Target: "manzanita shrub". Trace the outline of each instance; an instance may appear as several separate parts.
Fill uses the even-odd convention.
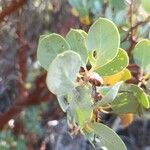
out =
[[[150,78],[150,40],[144,39],[138,42],[133,51],[133,57],[135,62],[141,69],[140,81],[138,85],[131,84],[125,82],[131,78],[131,74],[127,67],[129,63],[129,59],[126,51],[120,48],[120,36],[117,28],[115,24],[109,20],[104,18],[99,18],[90,28],[88,32],[78,29],[71,29],[65,37],[54,33],[47,35],[40,36],[37,54],[38,59],[41,65],[47,72],[46,82],[49,90],[56,95],[61,108],[66,114],[69,127],[73,129],[73,133],[76,134],[79,132],[83,134],[94,146],[95,144],[102,148],[106,148],[109,150],[126,150],[127,148],[119,136],[111,129],[101,122],[101,115],[104,113],[110,113],[118,115],[121,119],[126,116],[141,115],[143,111],[150,107],[149,101],[149,97],[141,86],[145,82]]]

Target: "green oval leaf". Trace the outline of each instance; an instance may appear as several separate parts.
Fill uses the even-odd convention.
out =
[[[139,114],[139,112],[141,109],[141,104],[140,106],[137,98],[137,97],[133,95],[134,94],[127,92],[122,93],[118,94],[114,101],[111,103],[112,109],[112,113],[118,114],[131,113]]]
[[[58,55],[53,61],[50,65],[48,71],[46,82],[49,90],[56,95],[65,95],[70,92],[75,88],[75,83],[74,83],[76,79],[76,75],[79,71],[81,64],[81,57],[76,53],[70,50],[65,52],[64,52]]]
[[[99,76],[108,76],[113,75],[121,71],[127,67],[129,63],[129,59],[127,54],[126,51],[122,50],[124,49],[119,49],[117,56],[110,62],[105,65],[104,66],[95,68],[95,71],[101,75]]]
[[[150,104],[148,98],[146,94],[143,90],[143,89],[133,84],[128,85],[124,86],[123,86],[121,90],[127,91],[131,93],[133,93],[133,96],[134,94],[137,98],[140,104],[144,106],[142,107],[149,108],[150,106]]]
[[[89,127],[93,129],[93,133],[94,132],[96,136],[100,141],[96,143],[99,145],[99,146],[104,148],[104,147],[108,150],[127,150],[127,149],[121,138],[110,128],[105,125],[101,123],[95,123],[97,122],[89,124]]]
[[[122,83],[123,82],[119,82],[117,83],[108,90],[109,89],[104,89],[107,91],[108,91],[106,95],[104,95],[104,97],[94,105],[94,108],[99,108],[97,107],[103,106],[113,101],[116,97],[118,93],[120,87]],[[99,90],[101,94],[101,89],[99,89]],[[104,91],[105,90],[102,90],[102,94]]]
[[[133,51],[133,57],[136,64],[140,66],[142,70],[146,72],[150,72],[150,69],[147,70],[147,68],[150,64],[150,41],[146,39],[144,39],[137,43]]]
[[[83,31],[76,29],[71,29],[66,36],[66,39],[69,44],[70,44],[71,50],[75,51],[76,52],[80,55],[82,60],[84,64],[84,66],[87,62],[87,56],[88,54],[86,45],[85,41],[86,42],[85,36],[86,36],[84,32],[85,31]]]
[[[120,92],[115,99],[111,104],[112,108],[113,111],[111,112],[119,114],[120,113],[135,113],[139,114],[143,108],[143,107],[148,108],[150,107],[150,103],[146,94],[143,90],[143,89],[135,85],[131,84],[129,85],[125,85],[120,88]]]
[[[69,45],[63,37],[57,34],[54,33],[49,35],[43,36],[41,37],[39,41],[37,52],[37,57],[41,65],[44,69],[48,70],[48,68],[50,64],[53,60],[58,54],[70,49],[70,46]]]
[[[92,51],[96,50],[97,54],[95,65],[95,67],[99,66],[99,67],[104,65],[109,62],[117,55],[119,46],[120,44],[120,38],[118,30],[114,23],[109,20],[104,18],[99,18],[90,28],[88,34],[87,42],[88,48],[88,50]]]

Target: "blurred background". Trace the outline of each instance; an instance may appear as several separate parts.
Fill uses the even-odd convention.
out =
[[[0,150],[91,150],[95,149],[86,141],[82,135],[70,136],[68,127],[65,119],[66,115],[61,110],[54,95],[48,91],[45,82],[46,72],[42,69],[37,61],[36,54],[39,36],[44,34],[48,34],[55,32],[65,36],[68,31],[72,28],[79,28],[87,31],[94,20],[99,17],[105,17],[113,21],[118,27],[121,37],[121,47],[125,49],[130,56],[133,48],[138,40],[142,38],[150,38],[150,4],[145,5],[139,0],[0,0],[0,131]],[[113,115],[104,116],[103,122],[114,129],[122,138],[126,144],[129,150],[150,150],[150,115],[148,110],[142,118],[136,117],[132,124],[126,128],[122,127],[117,117]],[[135,66],[132,66],[132,70],[137,70]],[[130,63],[132,63],[132,56],[130,59]]]

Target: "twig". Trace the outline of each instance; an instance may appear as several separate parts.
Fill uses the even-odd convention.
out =
[[[121,41],[121,43],[125,42],[129,37],[130,36],[130,32],[136,30],[139,26],[144,25],[150,21],[150,16],[149,16],[143,21],[137,22],[134,26],[129,29],[127,34],[125,38]]]

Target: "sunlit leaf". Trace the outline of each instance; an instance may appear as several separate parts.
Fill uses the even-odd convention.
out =
[[[96,55],[95,66],[93,67],[100,67],[111,61],[113,59],[114,59],[118,52],[118,50],[120,42],[120,38],[119,33],[117,28],[114,24],[114,23],[109,20],[104,18],[99,18],[90,28],[88,34],[87,43],[89,52],[90,51],[95,51],[96,49]]]
[[[48,87],[51,92],[57,95],[65,95],[70,92],[75,88],[75,84],[74,84],[76,79],[76,75],[79,71],[81,64],[81,57],[76,53],[70,50],[62,53],[57,56],[50,65],[48,71],[46,82]]]
[[[93,130],[93,131],[98,139],[99,139],[99,143],[98,141],[96,142],[99,146],[104,148],[104,147],[108,149],[106,150],[127,150],[126,146],[125,145],[119,136],[110,128],[104,125],[105,124],[98,123],[94,122],[96,123],[92,123],[89,125]]]
[[[113,85],[120,81],[125,81],[131,79],[131,74],[129,70],[128,69],[124,69],[124,70],[116,74],[109,76],[107,76],[103,77],[104,83],[106,85]]]
[[[84,30],[80,29],[76,29],[76,31],[77,31],[81,34],[83,34],[81,35],[85,38],[85,42],[86,40],[88,35]]]
[[[75,29],[71,29],[66,36],[66,39],[70,45],[71,49],[72,50],[76,52],[80,55],[82,60],[85,65],[87,61],[87,56],[88,54],[87,49],[85,41],[86,43],[85,35],[87,34],[83,32],[85,31],[83,31]]]
[[[99,76],[108,76],[113,75],[121,71],[126,68],[129,62],[129,59],[127,54],[126,51],[122,50],[124,49],[119,49],[117,56],[110,62],[105,65],[104,66],[95,68],[95,71],[101,75]]]
[[[150,56],[150,41],[146,39],[143,39],[145,40],[140,40],[142,41],[138,42],[133,51],[133,55],[135,63],[140,66],[143,71],[147,71],[150,72],[150,67],[148,71],[147,68],[150,64],[150,58],[149,60]]]
[[[70,46],[69,45],[63,37],[57,34],[54,33],[49,35],[43,36],[41,37],[39,41],[37,52],[37,57],[40,63],[44,69],[48,70],[48,68],[50,64],[58,54],[70,49]]]

